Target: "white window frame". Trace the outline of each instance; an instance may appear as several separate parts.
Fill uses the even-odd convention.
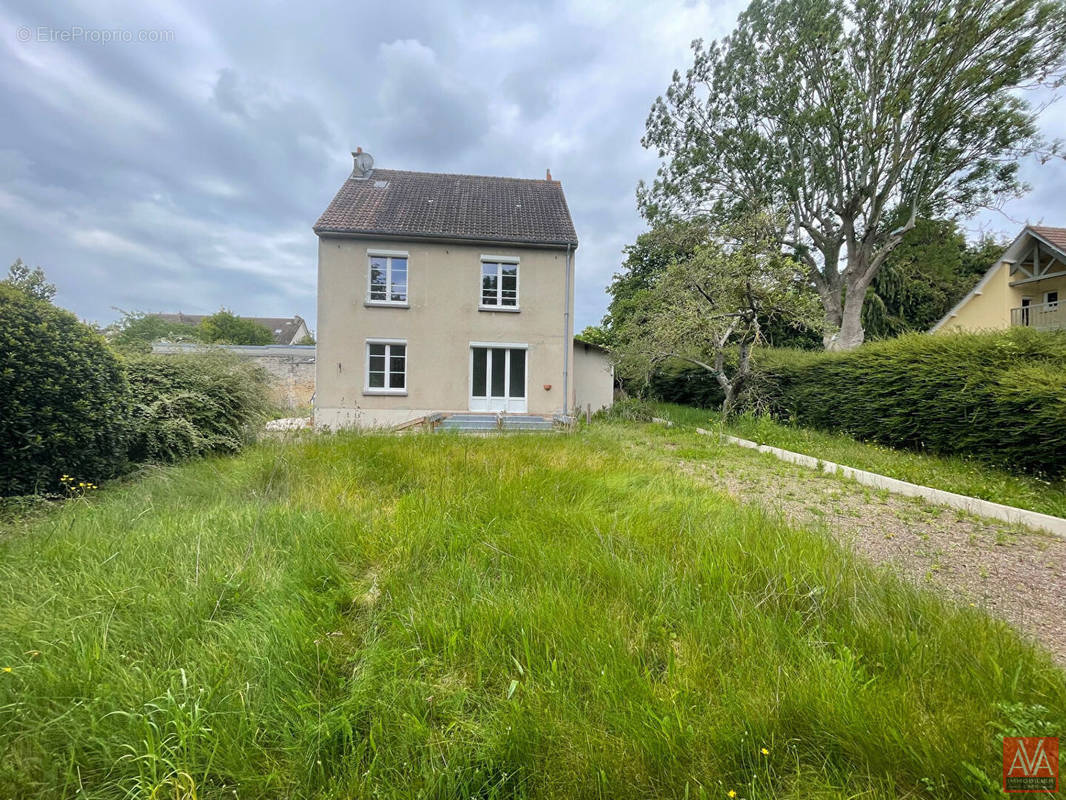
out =
[[[492,403],[502,401],[504,407],[499,413],[528,413],[530,369],[529,354],[530,350],[529,343],[469,341],[468,368],[469,375],[468,384],[468,399],[470,410],[474,413],[498,413],[489,409]],[[505,357],[506,381],[504,398],[493,398],[489,395],[482,397],[474,397],[474,348],[517,350],[525,351],[524,381],[523,388],[524,396],[520,398],[510,397],[510,353]],[[490,392],[489,385],[492,376],[486,375],[486,392]],[[486,409],[480,409],[483,404]]]
[[[1049,311],[1050,310],[1057,309],[1060,302],[1059,294],[1059,290],[1052,290],[1043,293],[1043,302]],[[1057,299],[1053,300],[1050,299],[1050,294],[1055,294]]]
[[[406,339],[380,338],[370,338],[365,341],[364,352],[364,395],[377,395],[406,396],[408,383],[409,348]],[[385,387],[370,387],[370,349],[371,345],[385,345]],[[389,368],[392,356],[391,351],[392,345],[401,345],[405,347],[404,358],[404,385],[402,389],[388,387],[390,373]]]
[[[410,308],[410,259],[408,251],[399,251],[375,249],[367,249],[367,287],[364,305],[368,307],[375,306]],[[386,297],[392,296],[392,258],[402,258],[406,260],[406,285],[405,300],[399,301],[389,299],[383,300],[376,300],[371,298],[372,284],[372,265],[370,260],[375,257],[386,258]]]
[[[480,255],[478,275],[478,311],[513,313],[520,311],[520,293],[521,277],[520,258],[515,256],[487,254]],[[497,304],[484,304],[483,286],[484,268],[485,263],[497,264]],[[516,270],[515,305],[511,306],[502,305],[503,294],[502,281],[502,268],[505,264],[514,266]]]

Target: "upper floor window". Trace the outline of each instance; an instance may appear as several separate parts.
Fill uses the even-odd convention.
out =
[[[482,256],[480,308],[495,310],[518,310],[518,278],[519,264],[517,258],[493,256]]]
[[[368,293],[367,300],[368,304],[408,305],[408,256],[407,252],[377,251],[368,251],[369,263]]]

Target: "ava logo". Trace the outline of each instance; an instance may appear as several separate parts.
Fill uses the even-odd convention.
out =
[[[1003,790],[1009,793],[1036,792],[1056,792],[1058,788],[1059,760],[1059,740],[1055,737],[1004,737],[1003,742]]]

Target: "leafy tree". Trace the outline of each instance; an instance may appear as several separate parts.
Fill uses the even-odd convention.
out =
[[[294,343],[300,345],[316,345],[316,340],[312,334],[305,334],[301,339]]]
[[[970,246],[954,221],[919,219],[900,244],[886,259],[870,288],[863,310],[863,326],[871,338],[890,338],[907,332],[928,330],[957,303],[1001,254],[1005,246],[993,239],[985,238]]]
[[[709,46],[693,42],[694,64],[653,104],[642,143],[664,159],[652,186],[637,189],[641,210],[649,220],[704,215],[716,221],[742,218],[754,209],[773,208],[786,214],[778,242],[805,263],[824,310],[824,345],[831,350],[854,347],[865,338],[860,314],[866,294],[886,259],[915,224],[919,208],[938,216],[960,216],[1024,189],[1017,176],[1019,159],[1044,148],[1037,134],[1036,113],[1015,90],[1057,80],[1066,47],[1066,6],[1054,0],[753,0],[732,35]],[[895,227],[884,223],[899,209],[903,220]]]
[[[612,297],[603,322],[609,341],[613,342],[617,331],[623,328],[629,317],[635,309],[640,307],[639,294],[654,287],[668,266],[675,261],[688,259],[694,254],[698,246],[706,241],[708,236],[707,226],[699,221],[681,220],[669,220],[638,236],[635,243],[624,248],[625,258],[620,272],[615,274],[607,291]]]
[[[620,272],[616,273],[607,291],[612,296],[603,323],[607,346],[619,346],[630,316],[644,307],[642,294],[654,288],[671,263],[690,259],[699,247],[708,241],[709,231],[707,224],[699,220],[675,220],[662,221],[650,230],[638,236],[635,243],[624,248],[625,258]],[[760,321],[762,333],[768,344],[777,346],[809,348],[821,344],[817,331],[805,327],[799,328],[776,319],[767,318]]]
[[[610,332],[602,325],[587,326],[577,335],[582,341],[603,347],[611,347],[611,339]]]
[[[724,394],[723,414],[730,416],[750,374],[752,348],[764,342],[763,320],[772,320],[800,326],[816,323],[819,317],[817,299],[806,289],[801,265],[787,255],[782,254],[764,216],[729,225],[725,237],[716,237],[697,247],[691,258],[672,262],[654,285],[635,296],[636,305],[620,332],[618,354],[621,375],[630,379],[649,378],[664,361],[677,358],[707,371],[717,380]],[[731,368],[729,354],[736,352],[736,366]]]
[[[151,351],[151,345],[155,342],[163,340],[177,342],[198,340],[196,327],[183,323],[166,320],[157,315],[140,312],[123,312],[122,319],[107,328],[105,333],[112,345],[120,351],[131,353],[147,353]]]
[[[15,262],[10,266],[7,278],[0,282],[18,289],[35,298],[51,302],[56,293],[56,286],[46,280],[44,272],[40,266],[31,269],[18,257]]]
[[[273,333],[266,327],[248,319],[244,319],[223,308],[218,312],[204,319],[197,327],[197,338],[201,341],[207,343],[242,345],[266,345],[274,343]]]

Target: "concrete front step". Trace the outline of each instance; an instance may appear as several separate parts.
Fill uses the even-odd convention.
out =
[[[549,418],[533,415],[522,415],[506,414],[499,417],[494,414],[463,413],[450,415],[441,421],[438,429],[445,430],[480,432],[489,432],[502,430],[511,431],[526,431],[549,432],[553,429],[553,421]]]

